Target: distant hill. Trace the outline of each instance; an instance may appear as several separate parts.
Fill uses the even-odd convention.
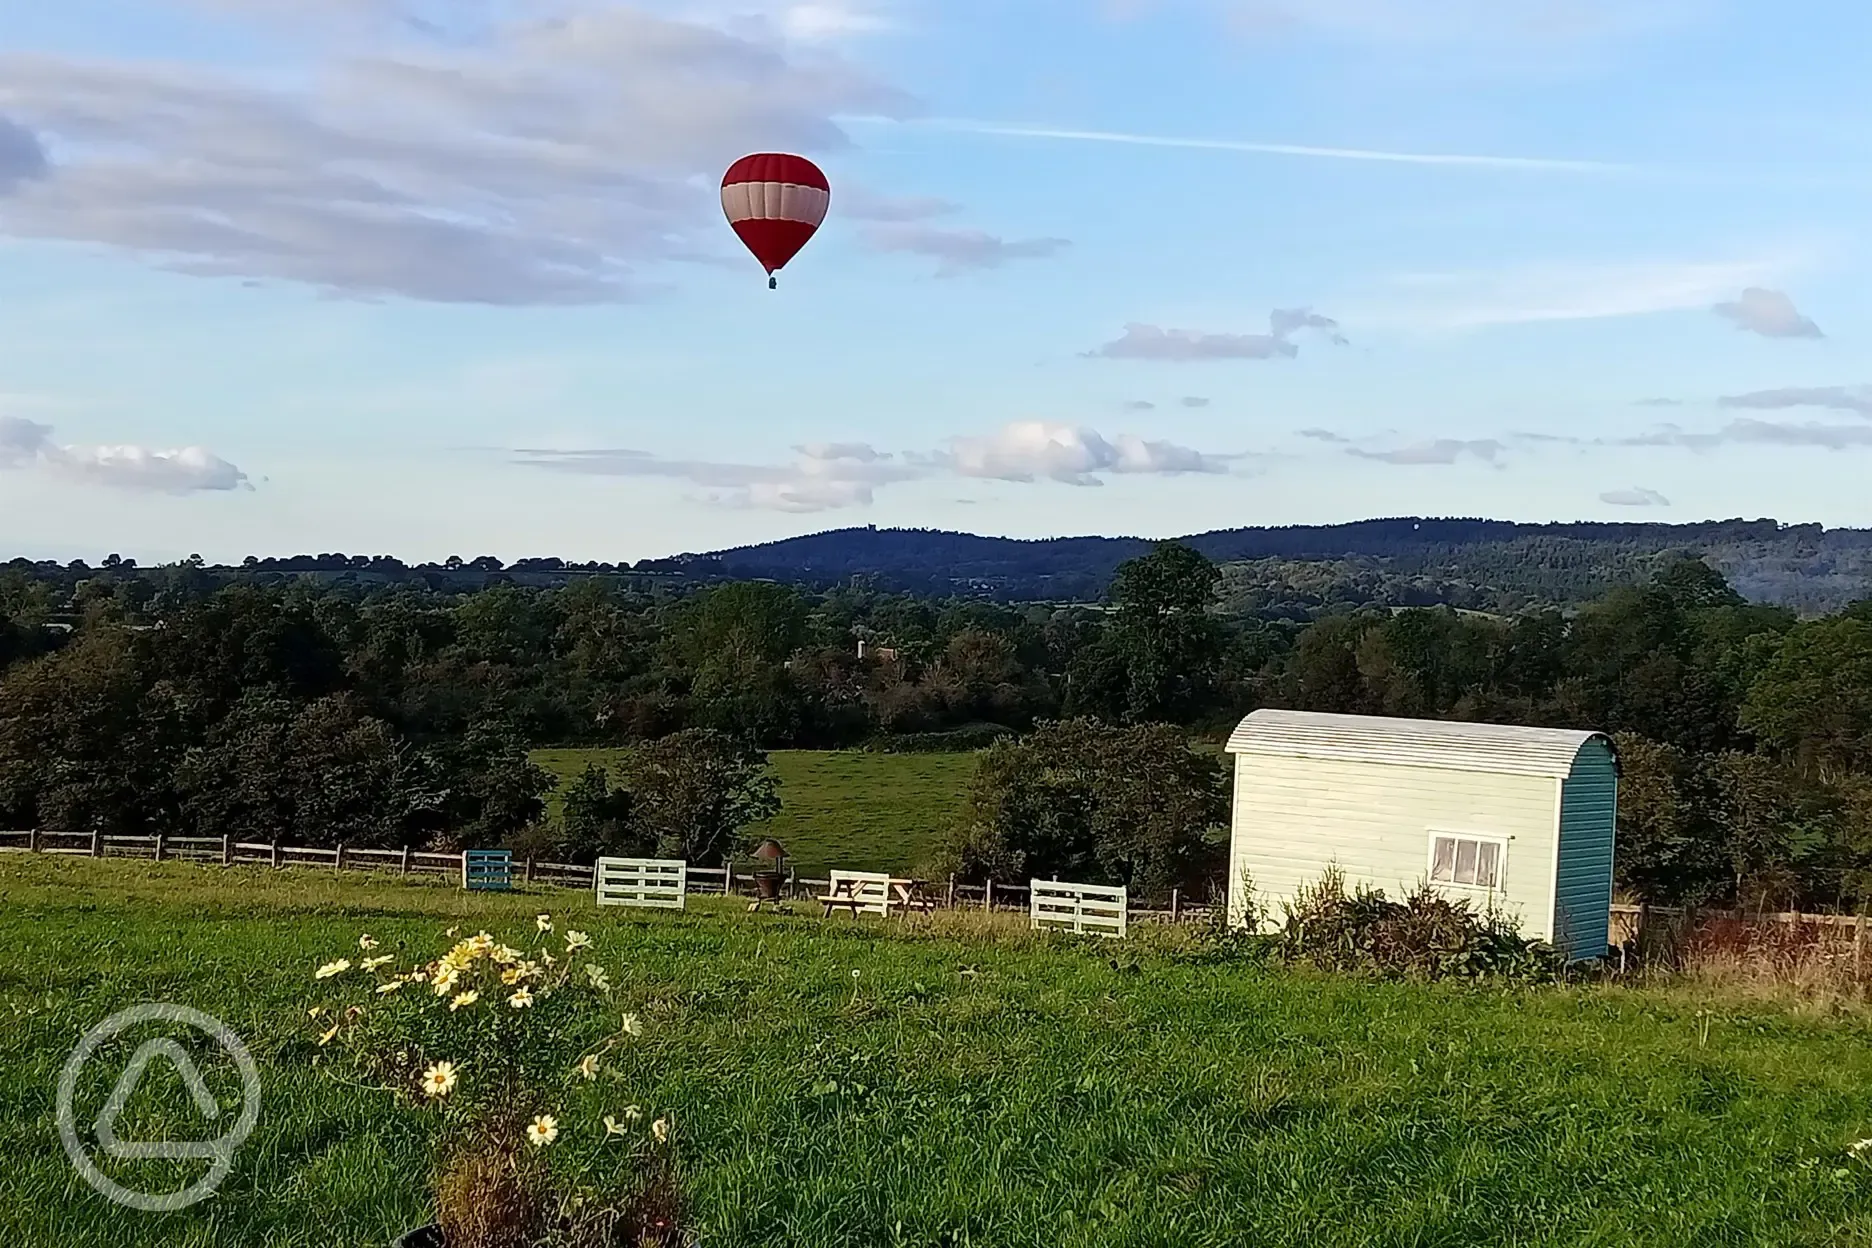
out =
[[[1300,619],[1346,605],[1442,605],[1501,613],[1535,605],[1569,606],[1596,598],[1613,586],[1643,581],[1664,561],[1683,556],[1704,557],[1749,598],[1815,614],[1872,596],[1872,531],[1738,519],[1683,524],[1519,523],[1469,518],[1399,517],[1330,525],[1216,530],[1180,538],[1223,566],[1223,604],[1237,613]],[[677,592],[721,580],[770,579],[820,589],[859,583],[881,590],[1015,602],[1098,602],[1120,562],[1147,553],[1155,543],[1143,538],[1095,536],[1026,540],[945,531],[864,526],[713,552],[627,562],[569,562],[556,557],[523,558],[508,565],[490,555],[409,565],[392,556],[327,553],[246,558],[239,566],[207,565],[198,557],[150,569],[112,554],[94,568],[83,561],[13,559],[0,567],[75,584],[97,574],[148,577],[173,585],[311,580],[369,590],[412,584],[458,594],[503,584],[546,589],[593,577],[639,592]]]
[[[1685,554],[1706,558],[1750,598],[1814,611],[1872,595],[1872,531],[1739,519],[1682,524],[1618,523],[1523,524],[1474,518],[1397,517],[1330,525],[1216,530],[1179,539],[1226,567],[1230,597],[1242,610],[1318,607],[1338,602],[1447,603],[1478,609],[1511,609],[1538,601],[1563,605],[1594,597],[1613,585],[1644,579],[1659,562]],[[640,561],[635,569],[703,578],[766,578],[827,587],[860,578],[883,588],[918,592],[976,594],[1004,600],[1088,601],[1100,598],[1117,564],[1150,550],[1152,541],[1130,537],[1083,537],[1025,540],[942,531],[864,526],[673,559]]]

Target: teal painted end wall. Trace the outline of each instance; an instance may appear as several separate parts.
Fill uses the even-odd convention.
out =
[[[1555,889],[1555,942],[1574,959],[1600,957],[1606,953],[1609,941],[1609,913],[1612,900],[1611,883],[1616,826],[1618,776],[1613,754],[1606,741],[1595,738],[1582,746],[1568,778],[1563,781]]]

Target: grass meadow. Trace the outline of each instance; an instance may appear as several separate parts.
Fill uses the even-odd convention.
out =
[[[641,1012],[647,1031],[613,1073],[616,1100],[676,1115],[678,1170],[700,1244],[810,1244],[836,1248],[1097,1248],[1248,1245],[1872,1245],[1872,1171],[1845,1150],[1872,1130],[1872,1022],[1864,1013],[1800,1014],[1755,1002],[1702,1000],[1683,989],[1493,987],[1369,981],[1277,970],[1205,952],[1188,933],[1147,929],[1123,946],[1034,937],[1014,917],[955,914],[905,921],[763,913],[703,900],[683,914],[597,911],[583,893],[466,894],[441,882],[258,868],[0,855],[0,1244],[134,1248],[376,1248],[428,1218],[429,1120],[316,1073],[305,1008],[316,964],[355,950],[359,932],[428,950],[451,924],[519,938],[542,909],[591,933],[623,1007]],[[184,1212],[142,1213],[108,1204],[81,1183],[59,1147],[51,1111],[60,1065],[82,1032],[117,1009],[145,1000],[184,1003],[223,1017],[255,1052],[265,1089],[259,1123],[218,1195]],[[125,1115],[137,1123],[194,1121],[181,1092],[151,1077]],[[180,1187],[201,1162],[109,1163],[113,1176],[149,1167]],[[108,1069],[81,1084],[79,1120],[88,1123],[115,1077]]]
[[[772,836],[786,847],[801,875],[820,877],[830,868],[907,872],[924,866],[962,810],[977,757],[974,753],[894,754],[853,751],[780,750],[769,753],[783,806],[776,818],[751,827],[752,836]],[[623,749],[548,749],[533,752],[534,761],[560,778],[561,788],[592,762],[615,769]],[[560,792],[549,798],[549,818],[558,818]]]

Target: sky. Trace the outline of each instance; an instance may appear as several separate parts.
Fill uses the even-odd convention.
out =
[[[0,3],[0,557],[182,559],[327,552],[634,560],[868,523],[1035,537],[1091,533],[1164,537],[1219,528],[1425,514],[1540,521],[1752,518],[1872,527],[1871,95],[1862,86],[1872,7],[1825,0],[1791,8],[1728,0],[67,0]],[[798,152],[822,166],[834,188],[826,224],[771,289],[721,215],[721,171],[752,151]]]

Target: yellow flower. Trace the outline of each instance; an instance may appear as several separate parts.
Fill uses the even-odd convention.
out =
[[[584,948],[588,948],[592,943],[588,934],[574,930],[568,929],[566,936],[566,953],[570,954]]]
[[[340,1028],[341,1024],[335,1023],[319,1037],[318,1044],[323,1047],[336,1035]]]
[[[512,967],[502,973],[500,977],[502,983],[510,986],[517,983],[523,975],[523,971],[518,967]]]
[[[493,962],[504,966],[509,966],[519,961],[522,956],[521,951],[503,944],[491,949],[488,955]]]
[[[373,937],[366,933],[359,937],[358,944],[361,950],[368,951],[377,947],[378,943]]]
[[[315,972],[315,979],[321,979],[328,978],[342,973],[350,969],[353,964],[347,959],[339,959],[320,966]]]
[[[508,999],[508,1004],[515,1009],[529,1008],[533,1003],[534,999],[530,990],[523,986],[517,989]]]
[[[446,1096],[455,1088],[458,1080],[457,1068],[452,1062],[438,1061],[427,1068],[422,1077],[422,1087],[426,1094],[435,1098]]]
[[[538,962],[527,960],[518,965],[521,978],[539,978],[543,976],[543,969]]]
[[[547,967],[555,966],[557,963],[553,955],[548,951],[541,950],[541,959]]]
[[[609,991],[611,985],[607,975],[602,966],[594,962],[585,964],[585,972],[593,988],[602,991]]]
[[[552,924],[549,914],[541,913],[536,916],[536,927],[539,932],[544,933],[552,931]]]
[[[414,969],[407,974],[406,978],[411,982],[426,982],[430,974],[430,969],[426,967]]]
[[[321,1005],[312,1007],[308,1009],[308,1016],[315,1019],[325,1012],[325,1007]]]
[[[384,995],[401,989],[404,985],[406,981],[399,979],[393,979],[379,986],[376,990],[377,995]]]
[[[624,1136],[627,1132],[627,1127],[614,1116],[606,1115],[603,1120],[607,1138],[614,1136]]]
[[[639,1106],[633,1104],[626,1107],[624,1111],[624,1120],[629,1123],[637,1123],[641,1118],[642,1112]]]
[[[673,1118],[667,1115],[656,1120],[651,1127],[651,1132],[659,1144],[667,1143],[673,1130]]]
[[[378,956],[364,959],[360,964],[364,970],[373,970],[394,960],[392,955],[380,955]]]
[[[622,1030],[627,1034],[633,1037],[640,1037],[643,1033],[643,1025],[638,1015],[634,1013],[625,1013],[622,1020]]]
[[[597,1076],[599,1061],[597,1055],[587,1055],[582,1059],[577,1068],[579,1073],[587,1080],[594,1080]]]
[[[454,938],[457,934],[459,930],[459,926],[452,926],[445,930],[444,934],[446,938]]]
[[[479,999],[479,993],[473,990],[461,992],[451,999],[449,1006],[451,1012],[473,1004]]]
[[[456,972],[450,971],[448,972],[438,972],[433,981],[433,994],[440,997],[450,994],[457,986],[459,977]]]
[[[557,1138],[559,1131],[556,1119],[550,1115],[538,1115],[526,1129],[526,1135],[530,1143],[536,1147],[542,1147],[550,1144]]]

